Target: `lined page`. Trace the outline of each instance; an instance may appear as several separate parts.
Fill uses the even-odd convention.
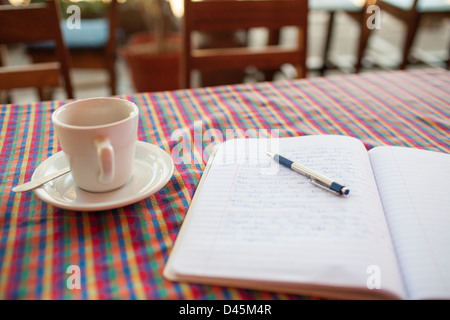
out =
[[[450,199],[449,192],[450,170],[450,155],[446,154],[410,148],[394,147],[378,147],[369,152],[373,168],[383,204],[394,242],[410,299],[450,299]]]
[[[171,265],[175,274],[187,276],[265,281],[289,284],[310,284],[338,286],[367,290],[368,269],[374,266],[382,271],[381,287],[372,290],[386,289],[401,297],[403,289],[388,230],[366,150],[361,142],[353,138],[338,136],[308,136],[275,140],[263,140],[241,139],[228,141],[221,146],[203,184],[196,194],[171,257]],[[333,179],[351,189],[349,197],[338,196],[312,185],[304,176],[280,165],[267,156],[267,150],[275,152]]]

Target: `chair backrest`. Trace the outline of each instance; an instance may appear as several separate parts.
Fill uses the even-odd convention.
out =
[[[184,17],[182,67],[182,87],[191,88],[191,71],[195,70],[210,72],[225,70],[240,69],[251,66],[265,70],[279,68],[284,64],[293,64],[297,70],[297,77],[304,77],[306,73],[306,49],[308,0],[212,0],[198,1],[184,0]],[[199,49],[194,47],[192,39],[193,32],[230,32],[262,27],[271,30],[278,30],[287,26],[298,27],[298,36],[296,46],[287,48],[276,45],[257,49],[248,47],[208,49]]]
[[[0,5],[0,44],[7,44],[32,43],[42,41],[54,41],[56,46],[57,60],[53,63],[40,64],[27,69],[27,66],[19,67],[14,67],[7,70],[5,66],[0,74],[0,89],[9,90],[15,88],[34,87],[41,88],[47,86],[57,85],[54,80],[58,75],[58,86],[62,77],[65,89],[68,98],[73,98],[73,91],[69,72],[70,68],[68,51],[64,43],[60,27],[60,22],[61,18],[60,13],[59,2],[52,0],[45,3],[27,5],[23,6]],[[46,68],[49,73],[45,75]]]

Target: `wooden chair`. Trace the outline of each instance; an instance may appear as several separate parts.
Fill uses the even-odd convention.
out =
[[[441,16],[446,18],[450,17],[450,4],[448,0],[378,0],[376,3],[380,8],[382,12],[386,12],[405,23],[407,29],[405,42],[404,43],[402,53],[402,60],[399,67],[400,69],[404,69],[408,66],[412,47],[418,30],[423,17],[427,15]],[[446,60],[447,68],[449,67],[450,55],[450,47],[449,52],[448,59]]]
[[[6,45],[30,43],[38,41],[53,41],[56,47],[56,57],[52,62],[40,63],[30,65],[8,66],[4,57],[0,61],[0,90],[4,90],[8,91],[12,89],[34,87],[40,89],[41,101],[49,98],[44,95],[44,89],[51,87],[58,87],[63,84],[68,98],[73,99],[73,91],[69,72],[70,70],[68,50],[65,46],[59,24],[60,18],[60,14],[58,3],[50,1],[44,4],[34,4],[27,6],[0,5],[0,44]]]
[[[104,17],[90,19],[82,17],[80,29],[69,29],[63,20],[61,24],[64,39],[69,50],[72,68],[77,69],[91,69],[106,70],[108,76],[110,95],[117,94],[116,54],[117,43],[118,17],[118,4],[117,0],[112,0],[106,9]],[[39,44],[28,47],[28,53],[32,58],[34,62],[45,62],[52,58],[53,52],[53,47],[46,44]]]
[[[366,10],[367,6],[367,1],[362,1],[358,2],[353,0],[309,0],[309,7],[310,11],[320,11],[329,13],[329,18],[327,26],[325,45],[323,52],[323,63],[321,68],[319,68],[321,75],[324,75],[327,69],[331,69],[337,67],[330,60],[329,56],[330,52],[330,49],[333,37],[333,29],[335,22],[335,15],[339,12],[343,12],[350,17],[357,21],[360,27],[360,33],[359,37],[358,50],[356,54],[355,72],[359,72],[362,67],[362,61],[366,48],[369,30],[366,26],[365,22],[367,18],[367,14]]]
[[[279,68],[284,64],[290,64],[296,67],[298,79],[306,76],[306,47],[308,0],[246,0],[242,1],[230,0],[216,0],[198,1],[184,0],[183,52],[182,57],[182,87],[187,88],[191,87],[191,71],[196,70],[203,72],[211,72],[227,70],[242,70],[249,66],[255,67],[264,70]],[[285,26],[294,26],[298,28],[298,35],[296,47],[288,48],[275,45],[259,48],[241,47],[200,49],[194,46],[192,36],[195,31],[208,33],[221,32],[233,32],[239,30],[247,30],[258,27],[263,27],[269,30],[278,30]]]

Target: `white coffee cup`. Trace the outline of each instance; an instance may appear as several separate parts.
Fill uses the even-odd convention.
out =
[[[91,98],[71,102],[60,107],[52,115],[52,120],[56,135],[63,151],[67,158],[70,166],[72,176],[77,186],[91,192],[107,192],[121,187],[131,179],[134,162],[139,114],[138,107],[132,102],[116,98]]]

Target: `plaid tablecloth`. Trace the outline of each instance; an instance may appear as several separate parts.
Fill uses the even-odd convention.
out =
[[[33,172],[41,162],[60,150],[50,119],[52,112],[66,102],[53,101],[20,105],[1,105],[0,114],[0,178],[0,299],[295,299],[308,297],[213,286],[169,282],[162,277],[162,272],[205,166],[198,152],[194,152],[192,162],[177,164],[172,178],[162,190],[144,200],[122,208],[100,212],[74,212],[60,209],[42,202],[33,192],[15,193],[10,189],[17,184],[29,180]],[[240,85],[120,96],[136,103],[140,109],[139,140],[155,144],[170,153],[178,141],[171,135],[179,129],[185,129],[193,136],[196,130],[217,129],[225,135],[227,129],[240,129],[244,132],[249,129],[278,129],[281,137],[317,134],[335,134],[353,136],[363,141],[367,149],[382,145],[408,146],[450,153],[450,72],[437,69],[423,70],[371,73],[302,80]],[[69,289],[67,281],[71,273],[69,266],[79,266],[81,285],[80,289]]]

